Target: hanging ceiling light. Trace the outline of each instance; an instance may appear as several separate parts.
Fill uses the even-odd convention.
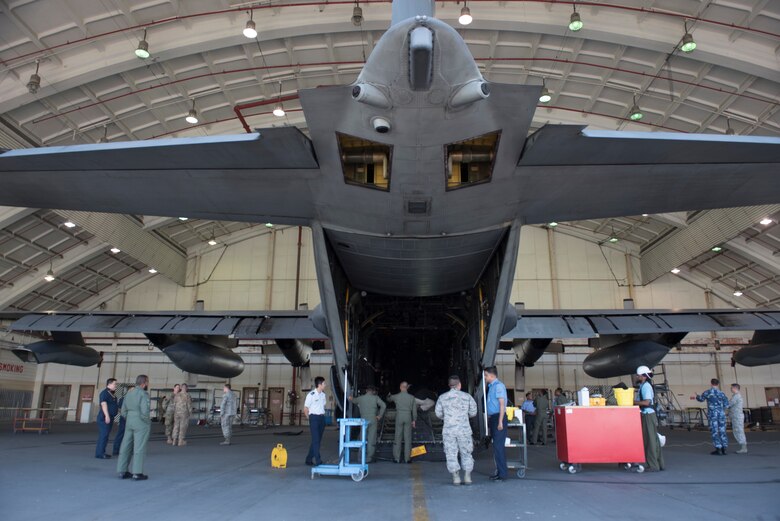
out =
[[[286,113],[285,113],[281,99],[282,87],[282,83],[280,80],[279,85],[279,89],[278,102],[276,106],[273,110],[273,114],[277,117],[284,117]]]
[[[609,237],[608,241],[613,244],[619,242],[619,239],[617,237],[611,236],[613,237]]]
[[[141,59],[145,59],[150,58],[149,45],[146,39],[147,35],[147,31],[148,30],[144,29],[144,35],[142,40],[140,40],[138,46],[135,51],[136,56]]]
[[[548,222],[548,226],[552,228],[557,227],[559,223],[554,221],[549,223]]]
[[[194,98],[192,102],[192,107],[188,112],[187,116],[185,118],[186,121],[191,124],[197,124],[198,122],[197,112],[195,108],[195,103]]]
[[[676,267],[672,269],[671,268],[671,273],[676,275],[677,274],[678,274],[682,271],[678,268]]]
[[[26,86],[30,94],[35,94],[39,90],[41,83],[41,78],[38,73],[39,71],[39,62],[40,61],[36,60],[36,68],[35,73],[32,74]]]
[[[215,238],[212,238],[206,243],[211,246],[216,246],[217,244],[217,240],[216,242]]]
[[[692,36],[688,31],[687,22],[685,22],[685,33],[683,37],[680,45],[680,49],[685,53],[689,53],[695,50],[697,46]]]
[[[543,78],[543,88],[540,94],[539,98],[539,102],[543,103],[547,103],[551,101],[551,94],[548,88],[547,88]]]
[[[252,39],[256,38],[258,34],[256,29],[256,25],[253,19],[253,10],[249,10],[250,17],[248,21],[247,21],[244,29],[243,30],[243,35],[247,38]]]
[[[734,130],[730,125],[730,119],[727,118],[727,128],[725,132],[726,135],[735,135],[735,131]]]
[[[98,143],[105,144],[103,143],[108,143],[107,132],[107,126],[108,125],[104,126],[104,131],[103,135],[98,141]]]
[[[774,222],[771,218],[767,217],[760,221],[760,224],[767,226],[773,223]]]
[[[56,277],[55,276],[53,270],[53,266],[54,265],[50,264],[50,269],[49,269],[44,277],[45,282],[50,282],[54,281]]]
[[[744,294],[743,293],[738,287],[734,289],[733,295],[736,297],[740,297]]]
[[[712,253],[713,252],[717,253],[722,251],[724,249],[720,246],[717,245],[711,248]]]
[[[116,254],[120,253],[121,251],[120,249],[116,247],[112,247],[110,250],[111,253]]]
[[[570,17],[570,21],[568,27],[570,31],[575,32],[581,30],[584,24],[581,19],[580,15],[576,10],[576,3],[574,6],[574,10]]]
[[[267,228],[273,228],[274,226],[275,225],[269,222],[265,223],[265,225]]]
[[[63,223],[64,226],[68,228],[73,228],[77,225],[76,224],[70,221],[67,221]]]
[[[353,13],[351,19],[352,23],[356,26],[360,26],[364,20],[363,15],[362,9],[359,5],[359,2],[357,2],[353,9]]]
[[[461,10],[458,20],[461,25],[468,25],[472,23],[473,19],[471,15],[470,10],[467,6],[464,0],[464,5]]]
[[[188,220],[190,218],[186,217],[178,217],[178,221],[179,220],[183,222]]]
[[[644,115],[643,114],[636,101],[636,96],[634,96],[634,102],[629,113],[629,118],[633,121],[638,121],[642,119]]]
[[[148,271],[150,274],[156,274],[157,272],[158,271],[154,268],[149,268]]]

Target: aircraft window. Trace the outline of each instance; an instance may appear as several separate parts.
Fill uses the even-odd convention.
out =
[[[343,134],[337,133],[340,155],[345,182],[353,184],[386,191],[389,190],[391,154],[392,147],[372,141]]]
[[[446,160],[447,190],[455,189],[489,181],[492,175],[493,165],[501,131],[497,131],[466,140],[446,145]]]

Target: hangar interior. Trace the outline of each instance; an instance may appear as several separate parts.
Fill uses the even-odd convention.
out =
[[[18,0],[0,6],[0,147],[8,149],[241,133],[253,128],[292,126],[308,130],[298,99],[299,89],[353,82],[374,45],[389,24],[391,5],[387,2],[106,0],[97,2]],[[487,81],[544,85],[550,97],[539,102],[530,133],[547,124],[567,123],[611,130],[690,132],[760,136],[780,136],[779,5],[763,0],[698,1],[628,0],[612,3],[491,1],[468,3],[474,21],[465,26],[457,21],[465,2],[435,1],[437,16],[459,30]],[[67,210],[0,207],[0,309],[12,311],[85,310],[192,310],[202,301],[205,310],[262,310],[312,308],[320,301],[309,229],[262,223],[244,223],[157,216],[98,214]],[[549,223],[523,227],[510,302],[522,303],[526,309],[622,309],[626,298],[642,309],[778,308],[780,301],[780,205]],[[8,331],[1,336],[0,406],[44,406],[47,386],[69,386],[58,407],[68,407],[67,420],[78,420],[81,403],[111,375],[126,383],[143,370],[160,389],[186,380],[213,394],[223,380],[182,373],[142,336],[85,336],[88,343],[104,353],[102,366],[85,368],[21,363],[8,350],[31,339]],[[749,343],[752,332],[691,334],[664,359],[666,376],[685,407],[689,393],[705,388],[711,376],[742,383],[749,406],[766,406],[777,393],[778,366],[731,368],[731,352]],[[288,420],[295,407],[290,397],[310,387],[310,377],[329,372],[329,353],[314,353],[310,369],[294,371],[282,356],[265,353],[261,343],[242,343],[238,348],[247,370],[232,382],[237,389],[282,390],[283,411]],[[569,340],[562,353],[548,353],[522,375],[516,374],[512,352],[499,352],[501,378],[517,391],[559,387],[569,390],[600,383],[580,370],[588,344]],[[688,54],[679,49],[686,31],[696,39],[696,49]],[[585,25],[575,32],[567,25],[576,11]],[[258,33],[250,39],[242,34],[250,18]],[[136,54],[144,41],[148,58]],[[362,9],[362,19],[354,19],[356,6]],[[407,378],[423,378],[424,368]]]

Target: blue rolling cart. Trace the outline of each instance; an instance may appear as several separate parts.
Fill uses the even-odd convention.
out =
[[[369,468],[366,462],[366,438],[368,421],[360,418],[338,418],[340,430],[339,457],[339,464],[323,464],[315,466],[311,469],[311,479],[314,479],[315,475],[327,475],[350,476],[354,482],[358,482],[368,475]],[[350,449],[360,449],[359,462],[350,462]],[[360,428],[360,439],[356,441],[351,441],[351,433],[354,428]]]

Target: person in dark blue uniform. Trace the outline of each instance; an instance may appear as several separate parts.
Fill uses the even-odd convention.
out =
[[[306,465],[320,465],[322,462],[320,454],[320,444],[325,425],[325,413],[326,397],[324,391],[326,386],[324,377],[318,376],[314,379],[315,389],[309,392],[305,400],[304,411],[309,421],[310,429],[312,438],[310,448],[305,461]]]
[[[96,446],[95,457],[99,459],[110,459],[112,456],[105,453],[109,436],[113,426],[114,419],[117,414],[119,409],[115,393],[117,386],[117,380],[113,378],[109,378],[106,383],[106,388],[100,393],[99,400],[99,411],[97,417],[97,423],[99,431],[99,435]]]

